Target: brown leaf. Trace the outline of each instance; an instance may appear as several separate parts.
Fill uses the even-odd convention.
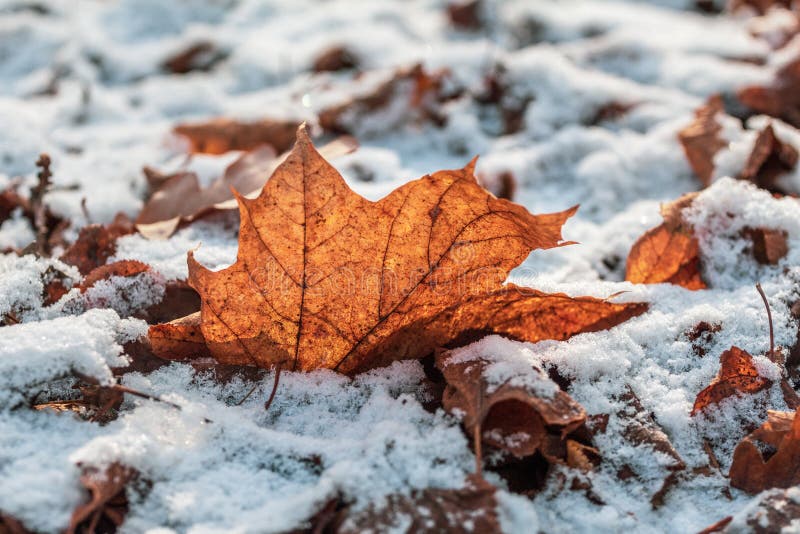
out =
[[[152,272],[150,266],[142,262],[135,260],[123,260],[101,266],[90,272],[79,286],[82,293],[94,286],[97,282],[108,279],[115,276],[124,277],[130,277],[147,272]]]
[[[1,512],[0,513],[0,534],[32,534],[32,531],[28,530],[21,522],[14,518]]]
[[[788,252],[787,234],[782,230],[761,228],[751,229],[745,229],[745,235],[749,237],[753,244],[753,255],[758,262],[765,265],[776,265]]]
[[[732,521],[733,517],[732,516],[728,516],[705,528],[697,534],[710,534],[718,532],[724,532],[725,527]]]
[[[684,229],[670,230],[666,222],[648,231],[634,243],[627,260],[625,280],[635,283],[669,283],[681,286],[691,290],[705,289],[706,285],[700,275],[700,263],[698,242],[691,232]]]
[[[207,41],[201,41],[192,44],[185,48],[175,53],[163,61],[161,66],[163,70],[176,74],[185,74],[194,71],[209,71],[221,61],[227,57],[226,53],[218,48],[214,43]]]
[[[159,357],[172,360],[187,360],[197,358],[213,358],[207,347],[200,325],[200,311],[192,314],[165,324],[154,325],[150,327],[148,335],[152,352]]]
[[[457,352],[446,351],[437,355],[436,364],[444,376],[447,383],[443,398],[443,406],[450,412],[458,411],[464,414],[462,422],[470,436],[478,425],[483,442],[519,457],[529,456],[544,447],[548,434],[556,434],[559,441],[586,421],[586,414],[583,408],[553,382],[543,370],[532,365],[522,373],[511,376],[502,375],[502,382],[497,382],[498,369],[504,365],[503,359],[491,354],[479,355],[468,359],[462,358]],[[565,455],[555,455],[565,461],[569,450],[565,449]]]
[[[729,0],[728,5],[728,9],[731,11],[736,11],[744,8],[752,10],[755,14],[762,15],[766,14],[771,8],[780,7],[787,9],[790,9],[794,0]]]
[[[256,200],[239,197],[241,220],[237,263],[216,273],[201,266],[189,252],[189,284],[201,295],[201,329],[210,351],[220,363],[267,367],[286,362],[295,370],[329,368],[351,373],[396,359],[420,358],[468,331],[494,332],[525,340],[562,339],[587,330],[607,328],[647,309],[643,304],[615,304],[598,299],[548,295],[511,284],[503,285],[509,271],[534,249],[561,246],[561,225],[575,210],[535,217],[518,205],[493,197],[477,184],[471,166],[461,170],[438,172],[402,186],[378,202],[370,202],[351,191],[337,171],[316,152],[304,128],[299,131],[297,146],[269,180]]]
[[[428,72],[418,64],[410,68],[402,68],[397,70],[387,79],[365,94],[355,96],[344,102],[325,108],[318,113],[319,124],[326,131],[337,133],[354,134],[369,115],[386,108],[394,102],[404,102],[407,109],[403,120],[427,119],[440,120],[433,105],[437,98],[446,75],[446,71]]]
[[[790,488],[785,490],[775,489],[767,491],[757,497],[735,516],[737,521],[727,528],[727,524],[720,521],[723,527],[716,530],[706,530],[706,532],[718,532],[733,533],[746,532],[754,534],[769,534],[789,532],[797,525],[797,520],[800,516],[800,507],[796,495],[797,488]],[[734,519],[729,517],[728,522]]]
[[[750,354],[734,346],[720,355],[721,369],[712,383],[697,395],[691,414],[694,415],[703,410],[709,405],[718,403],[725,399],[738,394],[750,394],[758,392],[772,386],[772,381],[759,375]]]
[[[800,420],[797,416],[797,412],[785,412],[769,411],[767,421],[741,441],[735,449],[730,470],[731,485],[750,493],[756,493],[771,488],[786,488],[800,484]]]
[[[291,147],[295,139],[295,133],[300,121],[290,120],[264,119],[251,122],[242,122],[224,118],[219,118],[206,122],[187,124],[180,124],[173,129],[174,133],[189,139],[191,152],[199,153],[220,154],[234,150],[250,151],[264,145],[269,145],[278,152],[282,152]]]
[[[233,190],[247,197],[257,196],[267,179],[288,154],[276,156],[274,151],[266,145],[244,154],[225,169],[224,174],[207,187],[202,189],[196,174],[189,172],[180,172],[170,175],[164,175],[146,167],[145,174],[155,190],[146,203],[136,220],[136,228],[148,239],[163,239],[169,237],[180,225],[188,223],[215,212],[233,210],[237,208]],[[319,151],[327,157],[334,157],[354,151],[357,147],[357,143],[353,137],[343,136],[322,147]]]
[[[796,127],[800,127],[800,59],[795,59],[780,69],[769,86],[749,86],[738,91],[737,95],[742,104],[757,112],[781,119]]]
[[[356,54],[344,46],[338,45],[326,49],[317,56],[313,61],[312,70],[317,73],[322,72],[332,72],[349,69],[357,68],[359,63]]]
[[[402,523],[404,532],[423,533],[445,532],[457,534],[501,532],[501,528],[497,508],[498,504],[495,496],[496,488],[478,476],[470,476],[465,487],[458,489],[426,489],[413,491],[410,496],[402,495],[391,495],[386,500],[386,504],[379,508],[370,506],[363,511],[345,515],[344,520],[332,531],[342,534],[393,531]]]
[[[678,137],[691,167],[697,176],[706,187],[710,184],[714,169],[713,158],[718,151],[728,144],[720,138],[721,126],[716,119],[717,114],[723,112],[724,108],[721,97],[717,95],[712,97],[701,107],[695,111],[695,118],[693,122],[679,132]]]
[[[85,275],[100,266],[104,265],[108,259],[116,253],[116,242],[119,237],[130,234],[135,231],[133,224],[125,215],[120,213],[115,218],[113,222],[108,225],[91,224],[82,228],[76,241],[59,258],[66,263],[76,266],[81,273]]]
[[[447,4],[447,14],[450,22],[456,29],[472,31],[480,29],[483,25],[482,12],[484,8],[482,0],[450,0]]]
[[[768,125],[758,135],[751,153],[739,178],[750,181],[762,188],[777,193],[787,193],[776,184],[777,180],[781,175],[794,169],[798,160],[798,152],[794,147],[779,140],[775,134],[772,125]]]
[[[478,180],[479,184],[497,197],[509,200],[513,200],[517,187],[517,181],[511,172],[507,171],[497,174],[488,175],[484,174],[478,174]]]
[[[127,500],[125,496],[125,486],[136,477],[136,471],[132,469],[114,462],[103,471],[93,468],[85,468],[80,478],[81,484],[89,491],[90,497],[89,502],[78,506],[73,512],[66,534],[74,534],[78,532],[93,534],[98,531],[117,530],[121,524],[127,511]]]

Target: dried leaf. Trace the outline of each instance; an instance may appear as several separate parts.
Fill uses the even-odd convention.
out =
[[[794,147],[779,140],[775,134],[772,125],[768,125],[758,135],[751,153],[739,178],[750,181],[762,188],[777,193],[788,193],[777,185],[777,179],[783,174],[789,172],[795,168],[798,160],[798,152]]]
[[[626,264],[626,280],[635,283],[669,283],[681,286],[691,290],[705,289],[706,286],[700,275],[699,241],[690,232],[683,228],[671,230],[666,223],[662,224],[650,230],[637,240],[631,249]]]
[[[145,169],[145,173],[155,190],[146,203],[136,220],[136,228],[148,239],[166,239],[181,225],[188,223],[215,212],[233,210],[237,208],[233,191],[236,191],[249,198],[257,196],[267,179],[288,154],[277,156],[269,146],[263,146],[244,154],[225,169],[224,174],[206,188],[201,187],[197,176],[190,172],[180,172],[166,176],[151,169]],[[330,158],[349,153],[357,148],[357,140],[348,136],[343,136],[323,146],[320,151],[324,156]]]
[[[98,267],[104,265],[108,259],[116,253],[116,242],[119,237],[130,234],[135,231],[133,224],[124,214],[120,213],[115,218],[113,222],[108,225],[91,224],[82,228],[76,241],[59,258],[66,263],[76,266],[84,276]]]
[[[136,477],[136,471],[132,469],[114,462],[103,471],[93,468],[85,468],[80,478],[82,485],[89,491],[90,497],[89,502],[78,506],[73,512],[66,534],[74,534],[78,532],[93,534],[98,531],[116,530],[121,525],[127,510],[127,500],[125,496],[125,486]],[[97,527],[105,525],[104,530]]]
[[[197,358],[213,358],[206,345],[205,339],[201,330],[201,325],[200,311],[165,324],[151,325],[148,335],[152,352],[160,357],[173,360],[187,360]]]
[[[742,104],[757,112],[781,119],[796,127],[800,127],[800,59],[795,59],[784,66],[777,72],[770,86],[750,86],[740,90],[737,95]]]
[[[507,171],[497,174],[489,174],[491,175],[481,174],[477,175],[479,184],[497,197],[509,200],[513,200],[517,187],[517,181],[511,172]]]
[[[368,532],[387,532],[396,530],[397,525],[403,525],[403,532],[425,533],[444,532],[457,534],[501,532],[501,528],[497,508],[498,504],[495,496],[496,488],[481,478],[472,475],[463,489],[427,489],[414,491],[410,496],[402,495],[392,495],[387,498],[385,506],[378,508],[371,506],[362,512],[346,515],[344,519],[334,530],[338,534],[352,534]]]
[[[497,383],[496,368],[503,366],[503,360],[489,354],[464,360],[457,352],[445,351],[436,356],[436,365],[444,375],[447,385],[443,397],[443,405],[447,411],[464,413],[462,421],[470,436],[477,425],[480,429],[483,442],[519,457],[529,456],[543,448],[548,434],[555,434],[561,442],[565,436],[585,422],[586,414],[583,408],[555,384],[542,369],[531,365],[525,374],[510,376],[503,375],[502,382]],[[564,461],[567,455],[554,454]]]
[[[179,125],[174,128],[174,133],[187,138],[190,143],[190,151],[197,153],[220,154],[234,150],[250,151],[264,145],[269,145],[277,152],[283,152],[292,146],[299,121],[289,120],[264,119],[252,122],[241,122],[224,118],[219,118],[206,122]]]
[[[574,210],[534,217],[522,207],[492,196],[477,184],[471,166],[457,171],[441,171],[404,185],[380,201],[372,203],[351,191],[338,173],[315,150],[305,130],[301,129],[296,147],[265,185],[258,199],[239,198],[241,218],[237,263],[216,273],[201,266],[189,252],[189,284],[202,296],[201,328],[209,350],[220,363],[267,367],[286,362],[291,369],[306,370],[329,368],[351,373],[398,359],[422,357],[467,331],[494,332],[525,340],[564,339],[579,332],[607,328],[647,309],[643,304],[614,304],[601,299],[548,295],[511,284],[503,285],[508,273],[534,249],[561,246],[561,226]]]
[[[184,74],[195,71],[209,71],[221,61],[227,57],[227,53],[220,49],[213,43],[209,41],[201,41],[190,45],[167,58],[162,64],[162,69],[175,74]]]
[[[358,56],[346,47],[341,45],[337,45],[326,49],[315,58],[312,66],[312,70],[317,73],[324,72],[333,72],[337,71],[357,68],[359,64]]]
[[[800,518],[800,504],[797,497],[798,488],[794,488],[769,490],[755,498],[742,510],[737,513],[736,520],[730,527],[726,528],[727,523],[719,522],[723,527],[715,530],[706,529],[706,532],[714,532],[737,533],[745,531],[752,534],[763,534],[786,533],[790,532],[796,527],[798,518]],[[729,517],[727,522],[731,522],[733,518]]]
[[[759,15],[763,15],[773,8],[779,7],[787,9],[791,9],[793,0],[729,0],[728,7],[729,11],[735,11],[743,9],[748,9]]]
[[[21,522],[14,518],[1,512],[0,513],[0,534],[33,534],[32,531],[28,530]]]
[[[786,488],[800,484],[800,420],[797,416],[797,412],[785,412],[769,411],[767,421],[741,441],[735,449],[730,470],[731,485],[750,493],[757,493],[770,488]]]
[[[695,111],[695,118],[692,123],[678,133],[678,137],[691,167],[704,186],[710,185],[714,170],[713,158],[718,151],[728,144],[720,138],[721,126],[716,119],[716,115],[723,112],[724,108],[721,97],[717,95],[712,97],[701,107]]]
[[[447,4],[447,15],[449,20],[453,27],[462,30],[474,31],[479,29],[483,26],[482,13],[484,8],[482,0],[450,0]]]
[[[721,368],[714,381],[697,395],[691,414],[694,415],[703,410],[711,404],[716,404],[729,397],[740,394],[750,394],[758,392],[772,386],[772,381],[761,376],[755,366],[751,355],[739,348],[734,346],[720,355]]]
[[[398,102],[408,110],[401,115],[403,121],[431,119],[437,122],[441,121],[434,106],[446,74],[446,71],[428,72],[418,64],[410,68],[401,68],[392,73],[390,77],[365,94],[355,96],[341,103],[325,108],[318,113],[319,124],[324,130],[335,133],[356,134],[363,130],[369,116]],[[381,127],[392,127],[381,119]]]
[[[776,265],[788,252],[787,234],[782,230],[759,228],[755,229],[746,229],[745,234],[752,240],[753,246],[752,252],[756,260],[760,263],[766,265]]]
[[[150,266],[142,262],[135,260],[122,260],[99,267],[90,272],[79,286],[82,293],[94,286],[97,282],[108,279],[115,276],[124,277],[130,277],[147,272],[152,272]]]

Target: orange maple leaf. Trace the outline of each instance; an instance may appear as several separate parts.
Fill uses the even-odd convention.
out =
[[[562,294],[550,295],[504,282],[510,270],[524,260],[533,249],[562,246],[561,227],[576,208],[553,214],[533,215],[519,205],[495,197],[479,186],[473,174],[473,163],[461,170],[437,172],[402,186],[378,202],[369,201],[351,191],[337,171],[315,150],[304,127],[299,130],[296,147],[271,177],[256,200],[238,196],[241,218],[237,263],[219,272],[208,271],[189,254],[189,284],[201,295],[200,331],[210,352],[219,363],[269,367],[280,363],[299,370],[329,368],[351,373],[399,359],[422,357],[466,332],[497,333],[524,340],[565,339],[579,332],[608,328],[647,309],[643,304],[616,304],[590,297],[574,298]],[[178,330],[170,325],[155,325],[149,334],[155,351],[165,357],[184,357],[174,346],[186,335],[197,341],[196,321],[187,318]]]

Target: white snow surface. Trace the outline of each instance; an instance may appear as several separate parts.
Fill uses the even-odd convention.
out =
[[[507,532],[694,532],[758,502],[735,488],[727,498],[725,473],[746,425],[761,423],[765,408],[786,409],[778,386],[747,398],[732,398],[698,418],[689,416],[696,395],[717,375],[720,353],[734,345],[751,353],[762,375],[777,378],[781,370],[764,356],[768,348],[768,320],[754,284],[760,280],[772,307],[776,345],[792,346],[799,326],[788,309],[800,296],[800,207],[794,198],[779,198],[728,177],[740,171],[759,129],[771,121],[781,139],[800,147],[800,132],[782,122],[756,116],[745,124],[726,116],[724,134],[730,144],[717,155],[715,180],[684,214],[697,230],[708,289],[694,292],[670,285],[637,286],[623,281],[626,255],[639,235],[660,223],[659,204],[699,188],[676,137],[708,95],[767,80],[792,51],[773,54],[743,17],[694,13],[689,0],[630,1],[614,0],[486,0],[487,28],[477,32],[456,31],[447,24],[444,0],[388,0],[383,2],[246,0],[80,0],[0,0],[0,186],[20,177],[24,191],[35,183],[34,162],[41,151],[52,155],[55,188],[46,198],[53,211],[72,220],[71,237],[86,221],[82,199],[93,222],[109,222],[119,210],[135,217],[147,192],[142,166],[171,169],[185,157],[169,132],[174,123],[215,117],[314,119],[313,111],[360,93],[377,75],[421,62],[429,69],[446,68],[465,95],[443,103],[444,127],[410,121],[396,107],[371,115],[358,127],[360,150],[332,161],[358,193],[375,200],[409,180],[443,168],[460,168],[478,153],[477,173],[512,172],[519,183],[515,199],[536,214],[582,205],[563,230],[565,238],[581,244],[531,254],[509,280],[547,291],[651,303],[647,313],[610,330],[529,345],[492,336],[460,350],[460,357],[491,359],[495,380],[527,380],[554,368],[569,382],[568,393],[591,414],[609,414],[608,430],[594,438],[604,463],[585,478],[604,505],[567,486],[551,484],[533,499],[511,493],[497,475],[486,474],[497,486],[502,528]],[[151,264],[158,277],[108,280],[83,296],[74,288],[58,304],[42,307],[43,279],[52,268],[79,282],[77,270],[54,260],[0,255],[0,318],[12,313],[21,324],[0,327],[0,510],[40,532],[61,532],[81,498],[79,464],[102,467],[116,461],[136,469],[147,486],[129,493],[130,509],[122,530],[133,533],[280,532],[300,527],[330,499],[339,496],[357,508],[415,488],[461,488],[475,461],[456,417],[422,408],[431,396],[420,362],[402,362],[350,379],[331,372],[283,373],[274,405],[263,411],[273,378],[267,372],[247,401],[238,405],[253,384],[238,378],[221,384],[187,364],[173,363],[150,374],[128,373],[122,383],[181,405],[181,409],[129,396],[118,419],[103,426],[63,413],[30,410],[34,398],[56,398],[70,387],[64,379],[73,369],[109,383],[112,369],[127,362],[121,345],[145,334],[145,323],[127,316],[161,298],[165,280],[185,279],[187,250],[212,270],[235,261],[237,220],[234,213],[187,226],[165,241],[148,241],[138,234],[121,238],[114,259],[136,259]],[[680,479],[657,509],[649,503],[668,473],[669,460],[649,445],[632,443],[623,436],[625,405],[617,399],[631,388],[691,470],[708,464],[703,440],[711,442],[724,472]],[[503,65],[514,99],[529,101],[518,133],[504,136],[497,111],[470,98],[497,62]],[[159,67],[168,56],[198,41],[210,41],[227,56],[210,71],[171,76]],[[784,230],[790,252],[775,266],[756,263],[741,232],[750,226]],[[350,73],[311,74],[312,58],[331,45],[346,45],[370,74],[355,82]],[[0,248],[25,246],[34,232],[18,213],[0,227]],[[231,160],[230,156],[201,156],[191,163],[206,184]],[[721,327],[709,340],[692,341],[687,334],[701,321]],[[612,103],[634,106],[618,119],[596,121],[599,112]],[[782,178],[785,186],[800,193],[800,170]],[[638,475],[622,481],[617,471],[628,464]]]

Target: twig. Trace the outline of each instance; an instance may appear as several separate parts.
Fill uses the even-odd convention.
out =
[[[44,196],[50,188],[52,173],[50,169],[51,161],[50,157],[45,153],[41,153],[35,165],[41,169],[37,174],[38,183],[31,191],[31,197],[30,201],[36,235],[35,245],[38,256],[48,256],[47,229],[47,211],[44,202]]]
[[[243,398],[236,403],[236,407],[241,405],[252,395],[259,385],[259,382],[256,382],[253,386]]]
[[[770,306],[768,302],[767,298],[760,284],[761,283],[756,283],[756,288],[760,295],[764,303],[766,309],[769,325],[770,348],[769,350],[770,354],[774,354],[774,332]]]
[[[265,411],[269,409],[275,397],[279,382],[281,372],[282,368],[282,361],[275,365],[275,374],[273,386],[271,393],[269,397],[264,406]]]

